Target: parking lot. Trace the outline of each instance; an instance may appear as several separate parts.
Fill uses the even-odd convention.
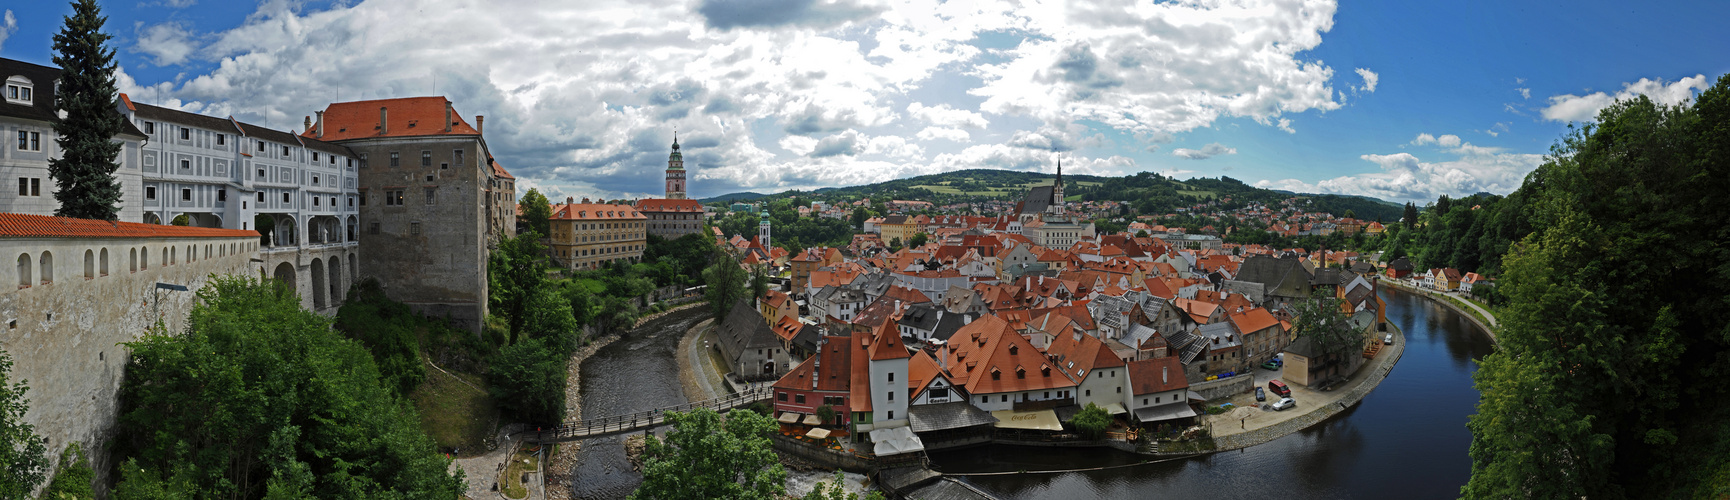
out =
[[[1230,403],[1237,407],[1255,408],[1246,419],[1233,418],[1233,411],[1205,417],[1205,421],[1211,423],[1214,436],[1225,436],[1274,425],[1299,417],[1321,407],[1339,402],[1349,392],[1367,379],[1370,369],[1360,369],[1346,382],[1336,384],[1331,391],[1324,392],[1289,383],[1292,393],[1291,397],[1298,403],[1295,408],[1282,411],[1265,410],[1261,407],[1277,402],[1281,397],[1266,389],[1268,380],[1280,379],[1280,371],[1267,370],[1258,366],[1253,369],[1256,387],[1262,387],[1267,397],[1265,402],[1257,403],[1253,391],[1235,396],[1223,401],[1209,401],[1209,406]],[[1384,349],[1377,357],[1389,355],[1389,351]],[[1404,342],[1404,337],[1396,335],[1396,342]],[[1366,360],[1365,367],[1373,366],[1372,360]]]

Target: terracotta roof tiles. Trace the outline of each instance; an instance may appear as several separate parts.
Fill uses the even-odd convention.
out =
[[[260,237],[257,231],[148,224],[7,213],[0,213],[0,237],[69,238],[213,238]]]

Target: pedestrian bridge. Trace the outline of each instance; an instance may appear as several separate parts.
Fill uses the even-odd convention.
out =
[[[772,388],[764,387],[724,397],[622,415],[609,416],[568,422],[556,427],[524,431],[520,433],[525,441],[541,443],[572,441],[609,435],[627,433],[654,428],[667,423],[666,414],[672,412],[682,412],[700,408],[705,408],[722,413],[758,402],[770,401],[773,395]]]

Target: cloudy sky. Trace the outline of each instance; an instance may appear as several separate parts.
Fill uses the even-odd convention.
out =
[[[1730,70],[1721,50],[1730,45],[1730,3],[1447,1],[1443,2],[1290,0],[1092,2],[880,0],[111,0],[103,2],[122,71],[122,89],[135,100],[290,130],[330,102],[427,95],[448,95],[463,115],[486,115],[488,140],[500,160],[527,186],[561,197],[657,195],[675,127],[684,148],[694,196],[848,185],[968,168],[1052,171],[1059,156],[1071,172],[1115,175],[1154,170],[1181,178],[1229,176],[1254,184],[1300,191],[1363,194],[1399,201],[1514,189],[1562,133],[1616,99],[1641,94],[1670,104],[1690,99]],[[0,57],[51,65],[51,38],[70,8],[60,1],[34,0],[0,5]]]

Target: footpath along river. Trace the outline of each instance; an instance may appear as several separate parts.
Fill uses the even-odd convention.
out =
[[[1382,286],[1382,295],[1388,306],[1388,320],[1403,329],[1407,344],[1402,358],[1379,387],[1355,407],[1309,429],[1261,445],[1197,458],[1076,473],[970,476],[963,479],[978,488],[1004,498],[1022,499],[1137,498],[1456,498],[1469,475],[1469,432],[1465,426],[1479,399],[1471,378],[1479,359],[1493,350],[1488,336],[1463,317],[1423,297]],[[1112,450],[988,446],[930,454],[932,460],[945,473],[1060,470],[1140,463],[1146,457]]]

